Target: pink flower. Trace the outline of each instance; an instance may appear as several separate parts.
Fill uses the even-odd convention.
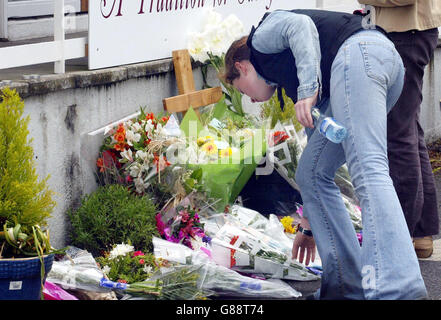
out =
[[[157,228],[159,233],[160,233],[161,236],[164,236],[165,225],[162,220],[161,218],[161,214],[158,213],[155,217],[156,221]]]
[[[171,233],[171,231],[169,227],[164,229],[164,235],[166,239],[166,240],[176,243],[180,242],[179,241],[179,239],[176,239]]]
[[[144,259],[140,259],[139,262],[141,265],[145,263],[145,260]]]
[[[144,256],[144,253],[141,251],[136,251],[133,253],[133,257],[140,256]]]
[[[190,214],[189,216],[188,212],[184,211],[182,214],[182,212],[180,213],[182,221],[183,222],[185,223],[186,222],[190,219]]]
[[[303,208],[304,207],[300,206],[299,207],[297,210],[297,213],[301,216],[299,217],[303,217]]]

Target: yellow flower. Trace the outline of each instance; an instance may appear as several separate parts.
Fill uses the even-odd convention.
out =
[[[203,151],[209,155],[217,154],[218,150],[218,149],[215,143],[213,142],[206,142],[201,148]]]
[[[232,147],[231,149],[230,147],[225,149],[219,150],[219,156],[222,157],[228,157],[232,155]]]
[[[206,137],[199,137],[197,140],[197,144],[199,147],[205,144],[205,143],[214,141],[213,137],[209,136],[204,136]]]
[[[280,220],[282,224],[283,225],[285,230],[284,231],[292,234],[296,232],[295,227],[292,226],[292,224],[294,220],[293,218],[289,216],[285,216]]]

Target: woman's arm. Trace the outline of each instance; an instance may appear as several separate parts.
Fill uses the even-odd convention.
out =
[[[321,58],[320,45],[318,31],[312,19],[308,16],[291,12],[290,11],[276,10],[270,14],[257,29],[252,40],[253,47],[258,51],[265,54],[278,53],[290,48],[296,61],[297,75],[299,81],[298,94],[298,100],[313,97],[320,88],[321,78],[320,62]]]

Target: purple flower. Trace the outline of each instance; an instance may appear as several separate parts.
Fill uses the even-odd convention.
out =
[[[210,237],[205,235],[204,237],[203,235],[202,241],[206,243],[211,243],[211,238]]]

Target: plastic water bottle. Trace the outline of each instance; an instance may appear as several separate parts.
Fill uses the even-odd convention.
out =
[[[338,144],[342,142],[346,138],[347,132],[346,128],[339,123],[332,117],[326,117],[325,115],[321,114],[318,108],[312,107],[311,112],[314,122],[314,126],[319,129],[319,132],[331,141]]]

